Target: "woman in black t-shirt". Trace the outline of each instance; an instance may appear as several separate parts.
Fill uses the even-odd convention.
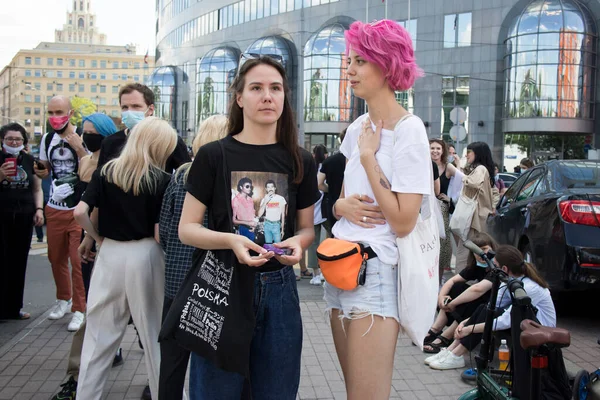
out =
[[[185,201],[179,227],[180,240],[185,244],[204,249],[231,249],[240,264],[256,268],[255,280],[244,283],[254,286],[254,304],[241,305],[254,308],[257,323],[253,332],[239,332],[252,338],[249,363],[252,399],[295,400],[300,378],[300,358],[302,343],[302,328],[299,303],[293,266],[300,261],[303,251],[313,242],[313,206],[320,196],[317,188],[316,167],[310,154],[298,146],[297,130],[289,100],[289,90],[283,66],[274,59],[243,54],[238,74],[232,85],[235,97],[229,109],[229,136],[218,143],[207,144],[201,148],[190,170]],[[198,355],[192,355],[190,374],[190,399],[241,399],[244,387],[244,376],[222,370]],[[254,242],[245,236],[232,233],[229,207],[237,190],[236,184],[245,177],[252,181],[251,191],[256,223]],[[288,251],[288,255],[278,255],[261,247],[266,244]],[[202,228],[202,224],[207,208],[215,229]],[[269,243],[280,236],[281,243]],[[223,180],[223,164],[227,172]],[[249,203],[248,212],[252,211]]]
[[[41,186],[41,181],[33,172],[34,158],[25,152],[23,147],[27,145],[27,135],[25,129],[17,123],[11,123],[0,128],[0,138],[2,142],[2,149],[0,153],[0,261],[0,319],[30,319],[30,314],[22,311],[25,279],[28,255],[31,242],[33,226],[41,226],[43,222],[43,194]]]
[[[75,219],[97,243],[98,251],[89,290],[87,309],[87,324],[82,352],[77,391],[77,398],[100,400],[114,355],[117,350],[131,315],[137,328],[144,351],[152,397],[158,397],[158,383],[160,359],[160,351],[158,342],[164,294],[164,255],[157,238],[159,216],[163,196],[171,176],[163,170],[168,157],[174,151],[177,141],[177,135],[167,122],[154,117],[147,117],[134,128],[120,156],[94,172],[81,201],[74,210]],[[89,216],[89,209],[98,208],[98,230],[92,223]]]
[[[466,267],[446,282],[440,290],[438,297],[438,306],[440,310],[436,319],[424,341],[423,351],[427,353],[438,353],[442,347],[446,347],[451,343],[454,336],[454,332],[459,323],[470,316],[479,305],[488,301],[491,282],[488,278],[488,266],[481,258],[470,252]],[[474,235],[471,240],[479,247],[486,252],[497,249],[497,245],[493,238],[485,233],[481,232]],[[466,282],[477,282],[471,285]],[[442,333],[442,328],[447,327]]]

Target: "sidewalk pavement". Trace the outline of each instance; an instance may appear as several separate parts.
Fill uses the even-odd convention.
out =
[[[47,400],[59,390],[59,385],[65,381],[67,362],[72,336],[66,329],[70,318],[53,321],[47,319],[48,312],[32,322],[12,340],[0,349],[0,399],[37,400]],[[301,379],[298,399],[346,399],[344,385],[329,326],[323,315],[325,304],[321,301],[303,301],[301,305],[304,330]],[[424,355],[405,338],[400,338],[397,347],[391,399],[454,399],[471,387],[461,382],[458,371],[432,371],[423,364]],[[129,326],[122,345],[125,364],[112,369],[103,398],[108,400],[139,399],[147,380],[142,350],[138,346],[134,330]]]
[[[58,391],[60,385],[66,378],[67,359],[73,334],[67,331],[69,316],[57,321],[47,320],[47,312],[30,323],[26,328],[0,349],[0,399],[37,400],[47,400]],[[341,371],[335,352],[330,328],[323,316],[324,303],[320,301],[301,301],[304,332],[301,380],[297,399],[346,399]],[[460,370],[434,371],[423,364],[425,356],[404,337],[400,337],[397,345],[391,395],[392,399],[455,399],[471,387],[460,380]],[[130,325],[122,343],[125,362],[121,367],[112,368],[103,398],[108,400],[139,399],[147,380],[142,351],[138,346],[134,330]],[[590,371],[595,370],[595,364],[600,358],[600,347],[595,343],[594,332],[586,329],[584,333],[572,333],[572,346],[563,352],[571,369],[584,368]]]
[[[66,380],[67,359],[73,334],[68,332],[69,315],[58,321],[47,320],[50,309],[30,323],[0,348],[0,400],[7,399],[25,400],[32,399],[47,400],[60,390],[60,384]],[[308,285],[308,280],[300,280],[299,287],[304,334],[301,377],[298,399],[346,399],[345,390],[340,367],[336,355],[330,328],[324,316],[325,304],[322,300],[322,288]],[[425,355],[405,337],[401,336],[397,342],[391,395],[391,399],[455,399],[472,387],[460,381],[461,370],[433,371],[423,364]],[[147,380],[142,350],[138,346],[134,329],[129,326],[122,342],[124,365],[112,369],[102,398],[108,400],[139,399]],[[591,372],[595,370],[600,359],[600,347],[595,343],[600,327],[597,318],[587,318],[559,318],[559,326],[571,330],[571,346],[563,351],[569,371],[573,373],[582,368]],[[38,245],[34,243],[31,251],[42,256],[45,252],[45,243]]]

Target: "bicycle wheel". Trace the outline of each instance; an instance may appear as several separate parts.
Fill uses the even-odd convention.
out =
[[[574,379],[573,390],[573,400],[587,400],[589,391],[588,389],[589,377],[589,373],[585,370],[580,370],[576,375]]]

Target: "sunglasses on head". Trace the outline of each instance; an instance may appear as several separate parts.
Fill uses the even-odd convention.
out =
[[[278,54],[263,54],[248,52],[246,52],[241,54],[236,74],[236,78],[239,75],[243,65],[249,60],[254,60],[268,58],[280,64],[285,67],[285,63],[283,57]]]

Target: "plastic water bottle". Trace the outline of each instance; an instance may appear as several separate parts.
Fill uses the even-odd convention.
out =
[[[509,369],[509,364],[510,352],[505,339],[501,339],[501,344],[498,350],[499,358],[499,370],[502,371],[508,371]]]

